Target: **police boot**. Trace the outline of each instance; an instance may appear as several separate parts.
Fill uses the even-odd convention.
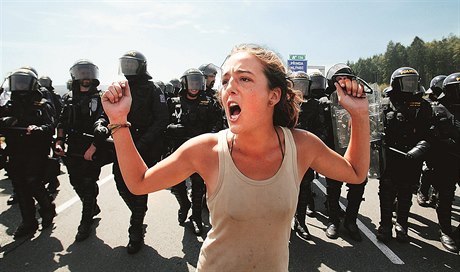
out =
[[[428,197],[424,193],[419,190],[417,193],[417,203],[422,207],[429,207]]]
[[[422,207],[429,207],[429,193],[431,185],[431,181],[432,181],[434,177],[433,174],[433,170],[425,166],[424,164],[423,169],[422,176],[421,176],[419,188],[417,192],[417,203]]]
[[[365,183],[361,184],[353,185],[350,184],[347,196],[348,201],[348,205],[347,205],[344,223],[344,227],[348,232],[350,236],[353,240],[358,242],[363,241],[358,227],[357,226],[356,222],[360,205],[362,201],[362,195],[363,197]]]
[[[39,213],[42,219],[41,226],[42,224],[42,230],[47,228],[51,226],[54,218],[56,215],[56,209],[55,205],[52,201],[52,198],[50,198],[44,186],[40,181],[36,180],[35,179],[34,186],[34,191],[33,191],[35,198],[40,206]]]
[[[440,201],[437,209],[437,213],[440,229],[440,240],[442,244],[448,251],[458,253],[458,246],[457,248],[454,238],[453,240],[454,235],[452,231],[451,220],[452,208],[451,199],[446,201]],[[445,199],[440,199],[443,200]]]
[[[410,208],[412,204],[412,192],[409,187],[404,187],[406,188],[401,189],[398,195],[397,219],[397,222],[395,226],[396,236],[397,241],[405,243],[409,241],[408,230],[408,220]]]
[[[440,240],[442,244],[447,250],[451,252],[458,253],[459,251],[458,247],[457,247],[454,239],[452,238],[453,236],[452,232],[448,233],[447,233],[442,230],[440,230]]]
[[[142,247],[144,243],[144,229],[143,224],[145,216],[147,209],[147,195],[142,195],[140,196],[135,196],[132,205],[133,209],[132,210],[132,214],[130,220],[130,226],[128,230],[129,234],[129,242],[127,246],[127,254],[134,254],[138,252]]]
[[[22,221],[14,233],[14,238],[16,239],[34,234],[38,228],[38,222],[35,217],[36,209],[35,211],[34,200],[30,194],[18,192],[16,196],[17,197],[20,210],[22,218]]]
[[[182,182],[172,187],[172,192],[175,196],[178,202],[179,206],[178,215],[178,219],[179,225],[181,225],[182,226],[187,218],[188,212],[191,207],[191,204],[188,198],[186,184],[185,186],[185,182]]]
[[[192,190],[192,214],[190,218],[193,228],[193,232],[197,235],[201,235],[203,231],[202,214],[202,193],[194,191]]]
[[[96,194],[95,196],[96,191],[95,186],[98,186],[95,184],[90,184],[93,182],[89,181],[87,182],[89,183],[84,185],[86,191],[82,200],[82,216],[75,239],[78,242],[82,241],[86,239],[90,236],[91,231],[91,227],[93,223],[93,215],[95,211],[96,203]]]
[[[310,217],[314,217],[316,216],[316,212],[314,198],[314,194],[312,191],[312,182],[310,181],[308,185],[307,197],[306,198],[307,203],[306,208],[306,215]]]
[[[339,204],[340,192],[340,187],[334,186],[328,186],[327,191],[327,198],[329,211],[328,212],[329,216],[328,225],[325,232],[327,237],[331,239],[337,239],[339,235],[340,217],[340,213],[341,209]]]
[[[393,229],[392,217],[394,208],[394,204],[396,192],[394,187],[392,183],[387,180],[383,179],[380,182],[379,190],[380,212],[380,222],[379,226],[377,230],[377,234],[376,236],[379,241],[383,242],[387,242],[391,240],[392,236],[392,227]]]
[[[12,205],[17,203],[18,202],[17,199],[16,192],[15,194],[14,190],[10,196],[7,201],[7,205]]]
[[[439,203],[439,195],[438,191],[434,188],[433,188],[429,198],[428,205],[435,209],[436,209]]]
[[[296,215],[294,219],[294,230],[298,236],[302,238],[307,240],[311,240],[311,236],[305,223],[305,215],[299,215],[301,216]]]
[[[395,224],[396,239],[398,242],[405,243],[409,242],[408,229],[408,227],[406,226],[404,226],[398,223]]]

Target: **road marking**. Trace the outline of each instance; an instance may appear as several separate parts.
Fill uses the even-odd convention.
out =
[[[79,197],[76,195],[61,205],[56,208],[56,213],[58,214],[62,212],[77,202],[80,201]],[[111,174],[109,175],[101,180],[100,180],[97,182],[99,186],[101,186],[110,180],[114,179],[113,178],[113,174]]]
[[[401,265],[405,263],[389,248],[383,243],[377,240],[377,239],[373,232],[366,227],[358,218],[357,220],[357,225],[358,227],[366,236],[392,263]],[[322,192],[326,195],[326,189],[322,183],[319,180],[315,179],[316,182],[314,182]],[[345,210],[345,206],[339,201],[340,206]]]

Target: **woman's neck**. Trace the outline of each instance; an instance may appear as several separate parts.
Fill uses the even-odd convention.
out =
[[[232,145],[232,152],[236,152],[240,151],[246,154],[259,154],[265,152],[271,145],[276,144],[278,147],[278,138],[274,125],[263,128],[258,128],[254,130],[240,133],[236,134],[231,133],[230,137],[231,141],[230,145]]]

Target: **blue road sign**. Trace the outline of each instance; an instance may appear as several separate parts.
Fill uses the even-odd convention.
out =
[[[307,72],[307,60],[287,60],[288,67],[290,71],[295,72],[301,71],[306,72]]]

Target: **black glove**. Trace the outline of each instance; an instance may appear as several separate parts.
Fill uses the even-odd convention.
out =
[[[185,128],[183,125],[179,124],[169,124],[166,131],[168,136],[173,137],[184,137],[186,132]]]
[[[406,158],[416,160],[421,159],[425,153],[429,150],[430,146],[431,145],[427,142],[422,140],[423,141],[418,142],[415,147],[414,147],[409,151],[407,152],[406,157]]]
[[[18,121],[16,117],[4,117],[0,118],[0,128],[5,128],[12,127],[16,125]]]
[[[109,137],[110,136],[110,132],[108,128],[104,126],[100,125],[94,129],[94,136],[97,138],[101,138],[105,139]]]

